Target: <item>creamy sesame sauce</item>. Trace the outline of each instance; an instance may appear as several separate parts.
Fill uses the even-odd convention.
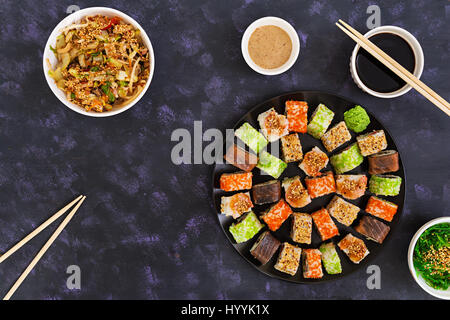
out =
[[[270,25],[257,28],[250,37],[248,45],[249,54],[254,63],[260,67],[266,69],[275,69],[280,67],[288,61],[292,51],[292,42],[287,32],[279,27]]]

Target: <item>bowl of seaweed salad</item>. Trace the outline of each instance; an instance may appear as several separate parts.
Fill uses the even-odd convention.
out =
[[[410,270],[413,277],[416,281],[425,291],[434,296],[443,299],[450,299],[450,217],[443,217],[432,220],[420,228],[414,236],[411,242],[408,252],[408,261]]]

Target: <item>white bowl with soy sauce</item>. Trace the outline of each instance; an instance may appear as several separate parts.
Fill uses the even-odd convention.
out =
[[[350,71],[353,79],[358,86],[360,88],[367,93],[380,98],[393,98],[398,97],[408,92],[412,87],[365,50],[356,44],[351,57],[350,66]],[[414,75],[415,77],[420,78],[422,74],[424,65],[424,58],[422,48],[416,38],[409,32],[401,28],[394,26],[382,26],[371,30],[363,36],[368,39]]]

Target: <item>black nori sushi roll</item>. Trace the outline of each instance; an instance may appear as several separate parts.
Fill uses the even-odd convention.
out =
[[[280,241],[273,237],[269,231],[264,231],[266,232],[262,233],[252,247],[250,251],[253,257],[254,257],[264,265],[269,261],[278,249],[280,245]]]
[[[267,182],[259,184],[253,186],[252,190],[252,194],[253,198],[255,204],[264,204],[278,202],[281,198],[281,186],[280,181],[276,180],[272,180]]]
[[[357,232],[363,235],[367,238],[381,244],[389,232],[390,231],[390,227],[378,220],[374,218],[368,216],[364,216],[359,223],[355,228]]]
[[[399,163],[398,152],[393,150],[386,150],[372,155],[368,157],[369,169],[369,174],[373,175],[376,174],[382,174],[391,172],[395,172],[399,170]]]

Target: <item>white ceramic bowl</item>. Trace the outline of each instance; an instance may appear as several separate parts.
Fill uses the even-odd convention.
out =
[[[280,18],[268,16],[268,17],[261,18],[253,22],[246,30],[243,36],[241,44],[242,53],[245,60],[248,65],[255,71],[261,74],[266,75],[277,75],[282,73],[290,69],[296,61],[298,57],[300,50],[300,43],[298,35],[295,29],[286,21]],[[288,60],[285,64],[278,68],[272,69],[266,69],[262,68],[253,62],[249,54],[248,49],[248,45],[250,37],[255,30],[260,27],[268,25],[273,25],[279,27],[287,32],[292,42],[292,50],[291,55]]]
[[[421,276],[417,274],[413,264],[413,259],[414,249],[417,241],[421,234],[430,227],[437,224],[442,223],[450,223],[450,217],[442,217],[431,220],[420,228],[415,234],[412,239],[408,251],[408,265],[411,273],[414,279],[419,286],[428,293],[433,296],[439,298],[443,299],[450,300],[450,289],[445,291],[441,290],[437,290],[427,285]]]
[[[93,7],[77,11],[63,19],[56,27],[51,34],[44,49],[43,60],[43,67],[45,76],[48,84],[53,92],[60,101],[72,110],[86,116],[95,117],[107,117],[119,114],[129,109],[137,103],[143,96],[147,90],[151,82],[154,72],[155,64],[155,60],[153,48],[149,38],[144,30],[134,19],[123,13],[114,9],[103,7]],[[92,15],[102,15],[112,17],[116,16],[121,18],[125,22],[139,30],[143,41],[149,51],[150,59],[150,71],[149,78],[144,89],[136,99],[123,107],[100,113],[92,111],[88,112],[83,108],[71,102],[66,98],[66,93],[57,87],[55,82],[48,74],[49,68],[47,62],[47,58],[53,67],[56,65],[57,61],[56,57],[50,49],[50,45],[55,46],[56,39],[61,33],[62,29],[78,21],[85,16],[90,16]]]
[[[401,28],[394,26],[382,26],[371,30],[364,35],[366,39],[376,34],[383,33],[392,33],[401,37],[409,44],[413,51],[415,56],[415,68],[413,74],[418,78],[420,78],[422,74],[424,65],[424,57],[422,49],[416,38],[409,32]],[[356,70],[356,56],[360,47],[357,43],[353,51],[350,62],[350,70],[352,78],[358,87],[367,93],[380,98],[392,98],[400,96],[408,92],[412,87],[407,84],[394,92],[384,93],[377,92],[367,87],[360,79]]]

